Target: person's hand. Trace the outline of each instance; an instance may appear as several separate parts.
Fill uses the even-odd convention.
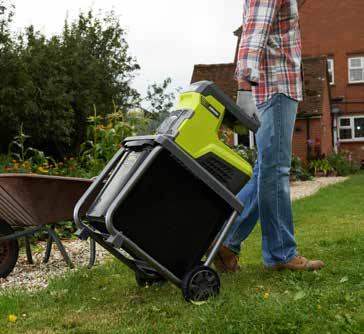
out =
[[[245,90],[247,91],[252,90],[252,86],[250,82],[245,80],[239,80],[238,83],[238,89],[241,90]]]
[[[237,105],[247,114],[251,117],[255,117],[259,120],[258,114],[259,116],[255,101],[253,97],[252,91],[238,91],[237,98]]]

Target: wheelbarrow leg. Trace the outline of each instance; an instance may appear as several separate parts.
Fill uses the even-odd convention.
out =
[[[51,236],[48,231],[48,237],[47,241],[45,254],[43,259],[43,263],[48,263],[50,256],[52,248],[53,240],[52,236]]]
[[[54,228],[50,228],[46,227],[46,229],[48,233],[56,244],[58,248],[61,253],[64,260],[70,268],[73,268],[74,266],[65,249],[61,241],[53,229]]]
[[[32,257],[31,245],[30,244],[28,236],[25,236],[25,245],[26,253],[28,264],[34,264]]]
[[[95,263],[96,257],[96,243],[94,239],[92,238],[90,238],[90,254],[89,258],[88,269],[91,269]]]

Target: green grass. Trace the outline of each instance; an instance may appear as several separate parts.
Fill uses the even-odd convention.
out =
[[[111,261],[92,270],[82,269],[63,278],[53,280],[48,289],[32,294],[19,291],[6,292],[0,296],[0,323],[1,333],[192,333],[364,333],[364,174],[361,173],[340,184],[322,190],[316,195],[294,203],[296,234],[300,252],[308,257],[317,257],[326,261],[326,268],[319,272],[269,272],[264,270],[261,264],[260,243],[260,232],[258,227],[244,244],[241,262],[243,269],[235,275],[221,274],[222,287],[220,296],[201,306],[185,303],[179,290],[170,284],[158,288],[154,287],[139,289],[135,283],[133,273],[116,261]],[[18,316],[17,323],[9,323],[7,318],[10,313]]]

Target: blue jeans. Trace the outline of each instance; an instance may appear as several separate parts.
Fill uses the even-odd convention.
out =
[[[257,106],[260,115],[261,125],[256,135],[258,157],[251,179],[237,195],[244,205],[244,209],[232,226],[223,244],[239,255],[242,240],[246,239],[253,229],[260,217],[262,236],[262,253],[265,266],[269,267],[290,261],[296,254],[296,244],[294,235],[289,182],[292,148],[292,139],[298,103],[283,94],[276,94],[268,101]]]

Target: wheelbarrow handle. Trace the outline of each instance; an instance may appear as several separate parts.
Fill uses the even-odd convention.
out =
[[[73,215],[75,223],[78,228],[82,228],[83,226],[81,215],[80,213],[85,204],[97,189],[106,177],[112,170],[118,162],[124,153],[126,148],[121,148],[113,157],[108,163],[101,173],[100,173],[92,183],[81,197],[74,208]]]

